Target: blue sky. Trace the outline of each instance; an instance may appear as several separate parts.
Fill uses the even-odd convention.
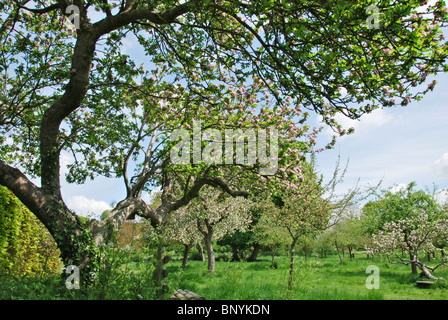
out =
[[[427,94],[421,101],[412,103],[405,107],[395,107],[375,110],[372,114],[364,116],[360,121],[353,121],[349,119],[341,119],[341,123],[346,127],[354,126],[356,130],[354,134],[340,138],[334,149],[325,151],[317,156],[317,161],[320,171],[326,176],[331,174],[339,155],[343,164],[349,160],[348,170],[345,181],[340,190],[345,190],[359,179],[361,185],[373,185],[382,179],[384,187],[390,187],[395,184],[402,185],[415,181],[420,188],[431,187],[435,184],[439,189],[448,188],[448,74],[441,74],[434,78],[439,82],[434,91]],[[329,137],[328,132],[324,132],[320,138],[323,142]]]

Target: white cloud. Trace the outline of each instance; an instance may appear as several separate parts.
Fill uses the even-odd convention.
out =
[[[359,120],[355,120],[351,119],[344,115],[339,113],[335,117],[336,122],[341,125],[343,129],[348,129],[352,127],[355,129],[355,134],[365,134],[365,133],[383,126],[388,123],[392,121],[394,118],[391,113],[384,109],[377,109],[368,114],[363,115]],[[325,133],[331,136],[335,134],[333,130],[328,127]],[[321,123],[322,117],[318,116],[318,121]],[[340,140],[348,136],[344,136],[339,138]]]
[[[435,194],[435,198],[438,203],[443,204],[448,203],[448,189],[439,189]]]
[[[444,175],[448,175],[448,153],[444,153],[441,157],[434,162],[434,168],[437,174]]]
[[[160,193],[161,189],[162,188],[158,187],[153,190],[152,190],[148,193],[147,193],[142,196],[142,200],[149,204],[149,205],[153,203],[157,194]]]
[[[129,38],[129,36],[122,39],[122,50],[131,53],[138,45],[137,39],[135,37],[131,36]]]
[[[390,192],[394,194],[407,189],[408,185],[404,183],[400,183],[402,184],[397,184],[393,185],[390,189]]]
[[[65,151],[62,151],[60,155],[60,176],[64,178],[65,176],[69,171],[67,167],[69,165],[73,163],[74,162],[74,158],[73,155]]]
[[[103,211],[111,208],[111,206],[104,201],[100,201],[77,195],[78,196],[72,196],[68,198],[67,203],[68,207],[73,210],[76,214],[93,218],[98,219]]]
[[[391,114],[387,113],[387,111],[383,109],[378,109],[367,115],[362,116],[360,120],[353,120],[340,114],[336,116],[336,120],[342,125],[342,127],[347,129],[354,126],[356,132],[366,131],[375,128],[380,127],[391,121],[393,118]]]

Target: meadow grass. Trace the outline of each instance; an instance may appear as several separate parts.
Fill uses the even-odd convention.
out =
[[[291,299],[298,300],[409,300],[413,299],[424,300],[448,299],[448,293],[445,282],[438,283],[429,289],[417,288],[415,282],[420,279],[418,275],[412,275],[409,267],[401,265],[391,265],[383,259],[377,259],[356,258],[351,261],[347,260],[341,264],[337,256],[330,256],[326,258],[310,257],[297,257],[296,260],[293,285],[291,291],[287,289],[289,270],[289,261],[287,257],[277,257],[277,269],[271,268],[270,257],[261,257],[257,262],[239,262],[217,261],[215,273],[210,275],[206,269],[206,262],[198,261],[190,261],[186,268],[180,268],[180,264],[176,261],[169,264],[167,268],[170,272],[170,277],[177,277],[179,288],[191,290],[209,299],[220,300],[262,300],[266,299],[277,300]],[[365,282],[370,274],[365,272],[368,265],[375,265],[380,269],[379,289],[368,289]],[[448,271],[436,274],[447,279]]]
[[[12,278],[4,276],[0,277],[0,299],[40,299],[44,300],[57,299],[127,300],[150,299],[167,299],[178,289],[188,289],[210,300],[435,300],[448,299],[448,287],[446,281],[438,281],[429,289],[418,288],[414,282],[420,279],[418,275],[412,275],[410,266],[392,265],[385,260],[377,258],[373,260],[360,256],[351,261],[347,259],[341,264],[336,254],[325,258],[297,256],[292,289],[288,291],[289,260],[287,256],[276,257],[276,268],[271,268],[271,257],[261,256],[256,262],[231,262],[224,259],[217,261],[214,274],[207,273],[207,261],[189,261],[187,267],[182,268],[180,259],[175,259],[167,264],[168,276],[165,280],[169,289],[163,296],[156,295],[152,280],[153,266],[142,259],[146,258],[141,253],[137,255],[117,255],[114,261],[99,275],[97,285],[88,289],[70,290],[65,288],[64,275],[45,278]],[[370,265],[376,265],[379,270],[380,289],[367,289],[366,280],[370,273],[366,273],[366,268]],[[438,270],[436,276],[448,279],[448,270]]]

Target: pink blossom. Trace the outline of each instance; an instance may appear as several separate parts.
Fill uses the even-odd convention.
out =
[[[428,89],[433,90],[435,86],[436,82],[435,79],[433,82],[428,85]]]

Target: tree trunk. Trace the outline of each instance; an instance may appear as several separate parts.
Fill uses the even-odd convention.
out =
[[[205,235],[204,236],[204,240],[206,248],[208,261],[208,272],[210,273],[214,273],[215,267],[215,257],[212,244],[212,235],[208,233]]]
[[[326,256],[327,250],[328,249],[322,249],[321,254],[323,258],[326,258],[327,254]]]
[[[326,258],[326,249],[324,249],[322,248],[320,252],[321,252],[321,258]]]
[[[162,279],[166,278],[167,274],[167,270],[165,268],[166,259],[165,254],[166,250],[165,246],[161,245],[157,248],[156,259],[156,268],[154,272],[153,277],[155,287],[160,288],[161,288],[161,293],[165,291],[165,286]]]
[[[190,251],[193,245],[193,241],[188,244],[184,244],[185,249],[184,249],[182,262],[182,266],[184,269],[187,265],[189,254]]]
[[[252,262],[256,261],[261,247],[257,242],[254,246],[254,248],[251,255],[248,259],[248,261]]]
[[[416,261],[415,260],[415,256],[411,253],[410,252],[411,268],[411,273],[414,274],[418,274]]]
[[[353,248],[352,247],[348,247],[349,254],[350,258],[350,261],[352,261],[353,255]]]
[[[206,247],[208,262],[208,272],[210,273],[214,273],[215,265],[215,257],[212,244],[214,231],[213,228],[213,224],[212,224],[207,220],[209,219],[204,219],[203,222],[205,226],[205,230],[201,225],[201,221],[198,217],[197,221],[197,225],[199,232],[203,235],[204,241]]]
[[[336,242],[335,245],[339,258],[341,265],[343,262],[343,260],[338,246]]]
[[[289,274],[288,289],[290,290],[292,289],[293,277],[294,272],[295,254],[295,250],[296,240],[298,239],[294,239],[290,247],[290,267]]]
[[[238,253],[238,249],[236,245],[231,245],[232,255],[232,257],[231,261],[240,261],[240,258]]]
[[[198,246],[201,257],[201,261],[205,261],[205,257],[203,247],[201,243],[198,243]]]
[[[275,268],[275,262],[274,262],[276,250],[274,249],[272,249],[271,254],[271,268]]]
[[[420,276],[423,276],[429,279],[434,280],[441,280],[444,278],[440,278],[436,277],[430,273],[430,272],[424,264],[419,264],[419,267],[421,271]]]

